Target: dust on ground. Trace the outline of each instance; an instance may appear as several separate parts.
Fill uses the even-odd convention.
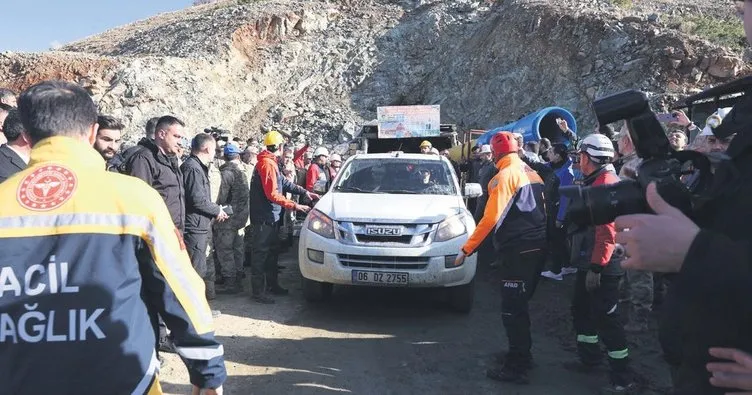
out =
[[[318,305],[307,304],[302,297],[295,253],[286,253],[279,260],[285,268],[281,276],[282,285],[292,290],[288,297],[278,297],[276,305],[261,305],[251,302],[248,291],[238,296],[220,296],[211,304],[223,314],[216,319],[217,334],[224,347],[229,377],[225,385],[225,394],[408,394],[412,393],[451,394],[472,394],[569,395],[596,394],[607,381],[606,367],[588,374],[567,369],[563,364],[576,359],[574,337],[570,315],[570,300],[574,278],[570,276],[562,282],[542,281],[531,304],[531,314],[536,368],[530,373],[531,385],[522,386],[495,382],[484,377],[486,369],[495,365],[494,354],[506,348],[506,338],[501,320],[498,272],[484,267],[479,270],[474,311],[465,317],[444,309],[441,291],[356,288],[338,288],[330,302]],[[662,359],[655,331],[638,337],[630,336],[630,351],[634,368],[645,388],[644,394],[667,394],[670,383],[668,370]],[[189,394],[188,374],[178,356],[168,353],[159,377],[167,394]]]

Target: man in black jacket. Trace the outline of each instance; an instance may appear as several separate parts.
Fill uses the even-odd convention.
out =
[[[752,129],[752,97],[746,94],[713,132],[716,138],[726,138],[736,133],[726,152],[730,160],[723,162],[716,171],[709,202],[697,210],[692,220],[663,200],[653,184],[647,190],[647,200],[656,215],[646,214],[629,215],[617,218],[617,243],[624,245],[628,259],[622,264],[626,269],[679,273],[672,281],[664,305],[665,313],[680,323],[661,326],[672,328],[672,333],[661,333],[662,343],[670,352],[675,393],[683,395],[711,395],[727,393],[729,389],[752,390],[752,315],[752,210],[749,197],[752,192]],[[752,0],[736,3],[743,18],[748,41],[752,42]],[[733,361],[718,363],[716,358]],[[671,343],[670,339],[682,339]]]
[[[182,174],[179,167],[177,155],[184,132],[184,123],[177,118],[170,116],[164,116],[157,122],[154,140],[148,138],[142,139],[129,155],[121,167],[124,173],[141,179],[154,188],[165,202],[178,233],[182,236],[185,226],[185,200]],[[166,352],[174,352],[174,347],[167,336],[167,329],[160,316],[158,323],[159,349]],[[157,329],[157,322],[155,318],[155,332]]]
[[[9,112],[2,125],[2,131],[8,142],[0,147],[0,182],[3,182],[16,173],[26,168],[30,157],[31,147],[31,142],[24,130],[23,125],[16,109],[11,109]]]
[[[210,164],[214,159],[216,143],[211,135],[204,133],[199,133],[192,140],[190,157],[181,165],[186,195],[186,210],[185,243],[193,265],[197,272],[205,280],[207,299],[215,299],[215,268],[213,264],[207,266],[207,257],[209,241],[211,237],[211,223],[214,218],[219,222],[226,220],[228,216],[219,205],[213,202],[211,198],[211,191],[208,173]]]
[[[127,148],[123,152],[118,154],[117,156],[120,163],[118,169],[121,174],[128,174],[126,167],[127,162],[128,162],[132,155],[139,151],[142,142],[154,141],[156,133],[156,127],[161,117],[153,117],[148,120],[145,127],[145,136],[141,139],[137,145]]]
[[[131,155],[125,162],[124,167],[126,174],[142,179],[156,190],[164,200],[172,217],[175,226],[183,233],[185,226],[185,197],[182,174],[179,167],[177,155],[180,149],[180,143],[184,133],[184,122],[172,116],[163,116],[157,123],[154,140],[142,139]]]

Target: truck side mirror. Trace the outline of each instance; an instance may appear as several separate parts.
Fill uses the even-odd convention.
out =
[[[317,180],[314,185],[313,188],[313,192],[320,195],[324,195],[327,191],[327,184],[326,180]]]
[[[480,184],[478,183],[466,183],[464,187],[464,197],[469,198],[476,198],[482,196],[482,189]]]

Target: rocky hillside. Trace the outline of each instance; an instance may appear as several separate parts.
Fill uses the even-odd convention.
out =
[[[103,112],[124,118],[130,134],[139,136],[147,118],[168,113],[184,118],[195,132],[211,126],[227,128],[242,136],[258,135],[272,126],[318,142],[342,142],[356,131],[359,124],[374,118],[377,105],[441,104],[443,121],[467,128],[485,128],[499,125],[543,106],[558,105],[571,109],[585,128],[593,125],[588,103],[594,98],[630,87],[652,92],[658,106],[685,93],[739,76],[750,71],[733,39],[742,25],[725,8],[706,0],[682,5],[680,1],[598,0],[483,0],[266,0],[228,0],[194,7],[140,21],[65,46],[59,51],[34,54],[0,53],[0,85],[21,89],[41,79],[58,78],[77,81],[91,91]],[[703,29],[708,21],[717,21],[732,32]]]

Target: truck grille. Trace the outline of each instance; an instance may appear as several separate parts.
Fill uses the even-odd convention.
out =
[[[407,257],[385,256],[353,255],[343,254],[339,254],[338,257],[340,263],[345,267],[358,268],[391,269],[404,269],[421,270],[427,268],[430,257]]]
[[[418,247],[426,245],[430,242],[430,235],[436,229],[436,224],[378,224],[355,222],[338,222],[338,232],[339,240],[346,244],[389,247]],[[389,234],[375,234],[368,229],[381,228],[387,230]]]

